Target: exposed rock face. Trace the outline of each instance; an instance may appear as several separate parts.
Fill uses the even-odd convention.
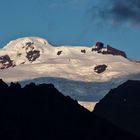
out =
[[[96,105],[93,112],[102,117],[108,120],[122,129],[126,130],[136,135],[140,136],[140,81],[127,81],[127,82],[123,84],[117,88],[112,90],[98,103]]]
[[[92,48],[92,51],[97,51],[97,52],[101,50],[103,47],[104,49],[104,43],[100,42],[96,42],[96,44],[94,48]]]
[[[17,82],[16,84],[12,83],[9,87],[1,80],[0,81],[0,139],[3,140],[3,139],[10,140],[59,140],[98,140],[102,139],[109,140],[137,140],[136,137],[126,132],[119,129],[113,125],[106,121],[91,113],[82,107],[75,101],[68,97],[63,96],[52,84],[46,84],[36,85],[33,83],[26,85],[23,89]]]
[[[96,43],[95,47],[96,46],[99,48],[104,48],[104,43],[100,42],[96,42]]]
[[[107,51],[106,52],[104,51],[103,50],[102,54],[109,54],[116,55],[120,55],[126,58],[128,57],[126,56],[125,52],[119,50],[114,48],[109,45],[107,45]]]
[[[95,72],[100,74],[101,73],[105,71],[107,67],[108,66],[104,64],[102,65],[95,66],[94,70]]]
[[[12,61],[8,55],[3,55],[5,56],[1,56],[0,59],[0,69],[5,69],[10,67],[14,67],[15,66],[13,60]]]
[[[104,47],[104,44],[101,42],[97,42],[94,48],[92,48],[92,51],[95,51],[99,53],[106,54],[119,55],[124,57],[127,58],[127,57],[126,53],[120,50],[114,48],[109,45],[106,46],[108,47]]]
[[[26,51],[30,51],[34,50],[34,46],[32,45],[35,43],[31,42],[27,42],[25,46],[24,47]]]
[[[26,46],[28,46],[28,47],[33,45],[35,43],[33,42],[28,42],[27,41]]]
[[[39,58],[40,55],[40,51],[39,50],[35,50],[27,52],[26,58],[27,57],[29,61],[33,62],[34,61],[38,58]]]
[[[58,51],[57,54],[58,56],[61,55],[62,51]]]
[[[81,53],[86,53],[86,50],[84,48],[82,51],[81,49]]]

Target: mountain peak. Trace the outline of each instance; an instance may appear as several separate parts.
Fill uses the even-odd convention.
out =
[[[53,48],[48,42],[48,41],[42,38],[38,37],[23,37],[9,42],[2,50],[1,48],[0,55],[0,65],[2,65],[1,68],[2,69],[8,68],[13,66],[26,63],[26,64],[34,61],[40,57],[45,51],[48,51],[52,49]]]
[[[22,37],[24,38],[20,38],[15,40],[10,41],[4,48],[7,49],[22,48],[21,47],[34,45],[35,46],[42,47],[43,46],[44,47],[48,45],[51,46],[46,39],[45,39],[38,37]]]

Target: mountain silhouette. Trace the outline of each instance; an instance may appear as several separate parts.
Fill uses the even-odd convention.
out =
[[[0,139],[17,140],[50,140],[57,139],[66,140],[70,139],[89,140],[89,139],[96,140],[104,139],[111,140],[131,139],[132,140],[139,139],[135,137],[135,136],[116,127],[107,121],[104,120],[80,106],[77,101],[73,100],[69,97],[66,97],[59,92],[52,84],[44,84],[36,85],[33,83],[27,85],[23,88],[21,88],[20,84],[16,83],[11,83],[10,87],[1,80],[0,80],[0,135]]]
[[[140,136],[140,81],[132,81],[130,80],[125,83],[121,85],[117,88],[113,89],[98,103],[95,107],[93,112],[99,116],[106,119],[120,128],[128,131],[136,135]]]

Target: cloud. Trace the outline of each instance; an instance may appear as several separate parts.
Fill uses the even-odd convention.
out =
[[[109,1],[105,4],[102,4],[97,6],[96,9],[98,12],[97,11],[97,16],[102,20],[107,20],[112,22],[113,23],[118,23],[116,24],[123,23],[127,23],[125,24],[140,26],[140,0],[107,0]]]

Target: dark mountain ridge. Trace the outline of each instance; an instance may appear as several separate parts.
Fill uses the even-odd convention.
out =
[[[9,86],[1,80],[0,83],[0,139],[17,140],[31,140],[35,139],[40,140],[65,139],[89,140],[90,139],[97,140],[101,139],[114,140],[128,139],[134,140],[138,138],[116,127],[108,122],[85,109],[78,104],[77,101],[72,100],[70,97],[66,97],[59,92],[52,84],[46,84],[36,85],[33,83],[27,85],[23,88],[17,83],[15,84],[13,83]]]
[[[136,135],[140,136],[140,81],[132,81],[130,80],[125,83],[121,85],[117,88],[111,90],[96,106],[93,112],[99,116],[109,121],[114,124],[120,128],[128,131]]]

